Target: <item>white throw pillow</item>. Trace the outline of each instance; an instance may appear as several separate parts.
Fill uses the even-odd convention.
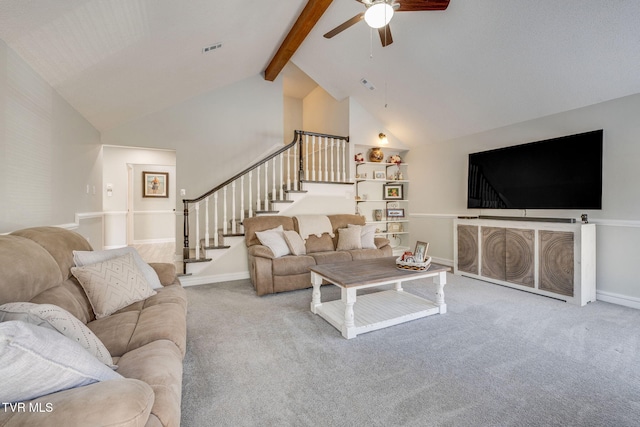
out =
[[[339,235],[338,242],[336,250],[347,250],[360,249],[362,248],[361,241],[361,233],[360,226],[349,228],[342,228],[338,229]]]
[[[301,237],[296,231],[292,230],[284,231],[284,237],[287,244],[290,250],[293,255],[306,255],[306,247],[304,242]]]
[[[375,238],[376,224],[370,224],[362,226],[352,224],[348,224],[348,228],[353,228],[360,227],[361,231],[361,245],[363,249],[377,249],[377,246],[375,244]]]
[[[100,263],[105,261],[131,253],[133,256],[136,264],[145,277],[147,281],[153,289],[157,289],[162,288],[158,275],[150,265],[144,261],[135,248],[131,247],[124,247],[115,249],[99,251],[73,251],[74,261],[77,267]]]
[[[124,378],[121,375],[110,369],[84,349],[81,345],[53,330],[19,321],[0,322],[0,377],[2,381],[0,388],[0,402],[16,402],[34,399],[44,395],[101,381]]]
[[[156,294],[138,268],[134,260],[133,255],[129,254],[99,263],[80,267],[72,267],[71,272],[78,280],[85,291],[94,311],[97,319],[105,317],[131,304],[145,299]]]
[[[58,306],[51,304],[38,304],[27,302],[16,302],[14,303],[8,303],[0,306],[0,322],[15,320],[23,321],[38,326],[46,327],[55,330],[79,344],[100,361],[112,368],[116,367],[108,350],[96,335],[83,323],[69,312]]]
[[[283,227],[281,225],[276,228],[260,232],[256,232],[256,235],[261,244],[270,248],[274,254],[274,257],[278,258],[287,255],[291,254],[291,252],[284,237]]]

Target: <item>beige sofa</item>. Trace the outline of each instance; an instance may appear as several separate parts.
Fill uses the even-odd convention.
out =
[[[177,278],[173,264],[150,264],[157,273],[162,286],[156,294],[97,320],[85,292],[70,270],[74,265],[73,250],[90,251],[91,247],[83,237],[74,232],[54,227],[38,227],[18,231],[0,237],[0,305],[12,302],[30,302],[40,304],[53,304],[63,308],[79,319],[104,343],[117,367],[116,372],[124,377],[56,392],[33,400],[20,407],[0,407],[0,426],[180,426],[182,364],[186,347],[186,322],[187,302],[186,295]]]
[[[248,258],[251,281],[258,295],[263,295],[311,287],[309,267],[316,265],[392,256],[392,249],[388,239],[379,237],[374,238],[375,248],[343,250],[336,250],[339,237],[338,229],[345,228],[350,224],[364,226],[366,221],[363,216],[350,214],[327,215],[330,222],[334,237],[325,232],[319,237],[311,234],[305,241],[306,255],[287,255],[280,257],[275,257],[272,250],[262,244],[255,233],[282,226],[284,230],[294,230],[299,233],[300,229],[297,217],[279,216],[259,216],[245,219],[243,223],[245,234],[245,240],[248,250]]]

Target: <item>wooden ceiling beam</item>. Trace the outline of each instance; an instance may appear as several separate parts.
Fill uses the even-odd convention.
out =
[[[274,81],[305,39],[329,6],[333,0],[309,0],[307,4],[296,21],[264,72],[265,80]]]

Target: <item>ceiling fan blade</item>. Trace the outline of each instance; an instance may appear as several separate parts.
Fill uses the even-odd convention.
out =
[[[424,11],[446,10],[449,4],[449,0],[398,0],[400,7],[396,10],[399,12]]]
[[[335,36],[350,27],[361,21],[364,17],[364,11],[343,23],[338,26],[325,34],[324,35],[325,38],[331,38]]]
[[[385,26],[378,29],[378,30],[381,42],[383,47],[385,47],[393,43],[393,39],[391,33],[390,27],[391,26],[387,25]]]

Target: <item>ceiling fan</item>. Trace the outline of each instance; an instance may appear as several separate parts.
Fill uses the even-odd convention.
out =
[[[446,10],[449,4],[449,0],[355,0],[361,3],[366,7],[365,11],[360,13],[323,35],[326,38],[331,38],[364,19],[370,27],[377,29],[381,40],[382,46],[385,47],[393,43],[389,23],[393,15],[394,11],[403,12]]]

